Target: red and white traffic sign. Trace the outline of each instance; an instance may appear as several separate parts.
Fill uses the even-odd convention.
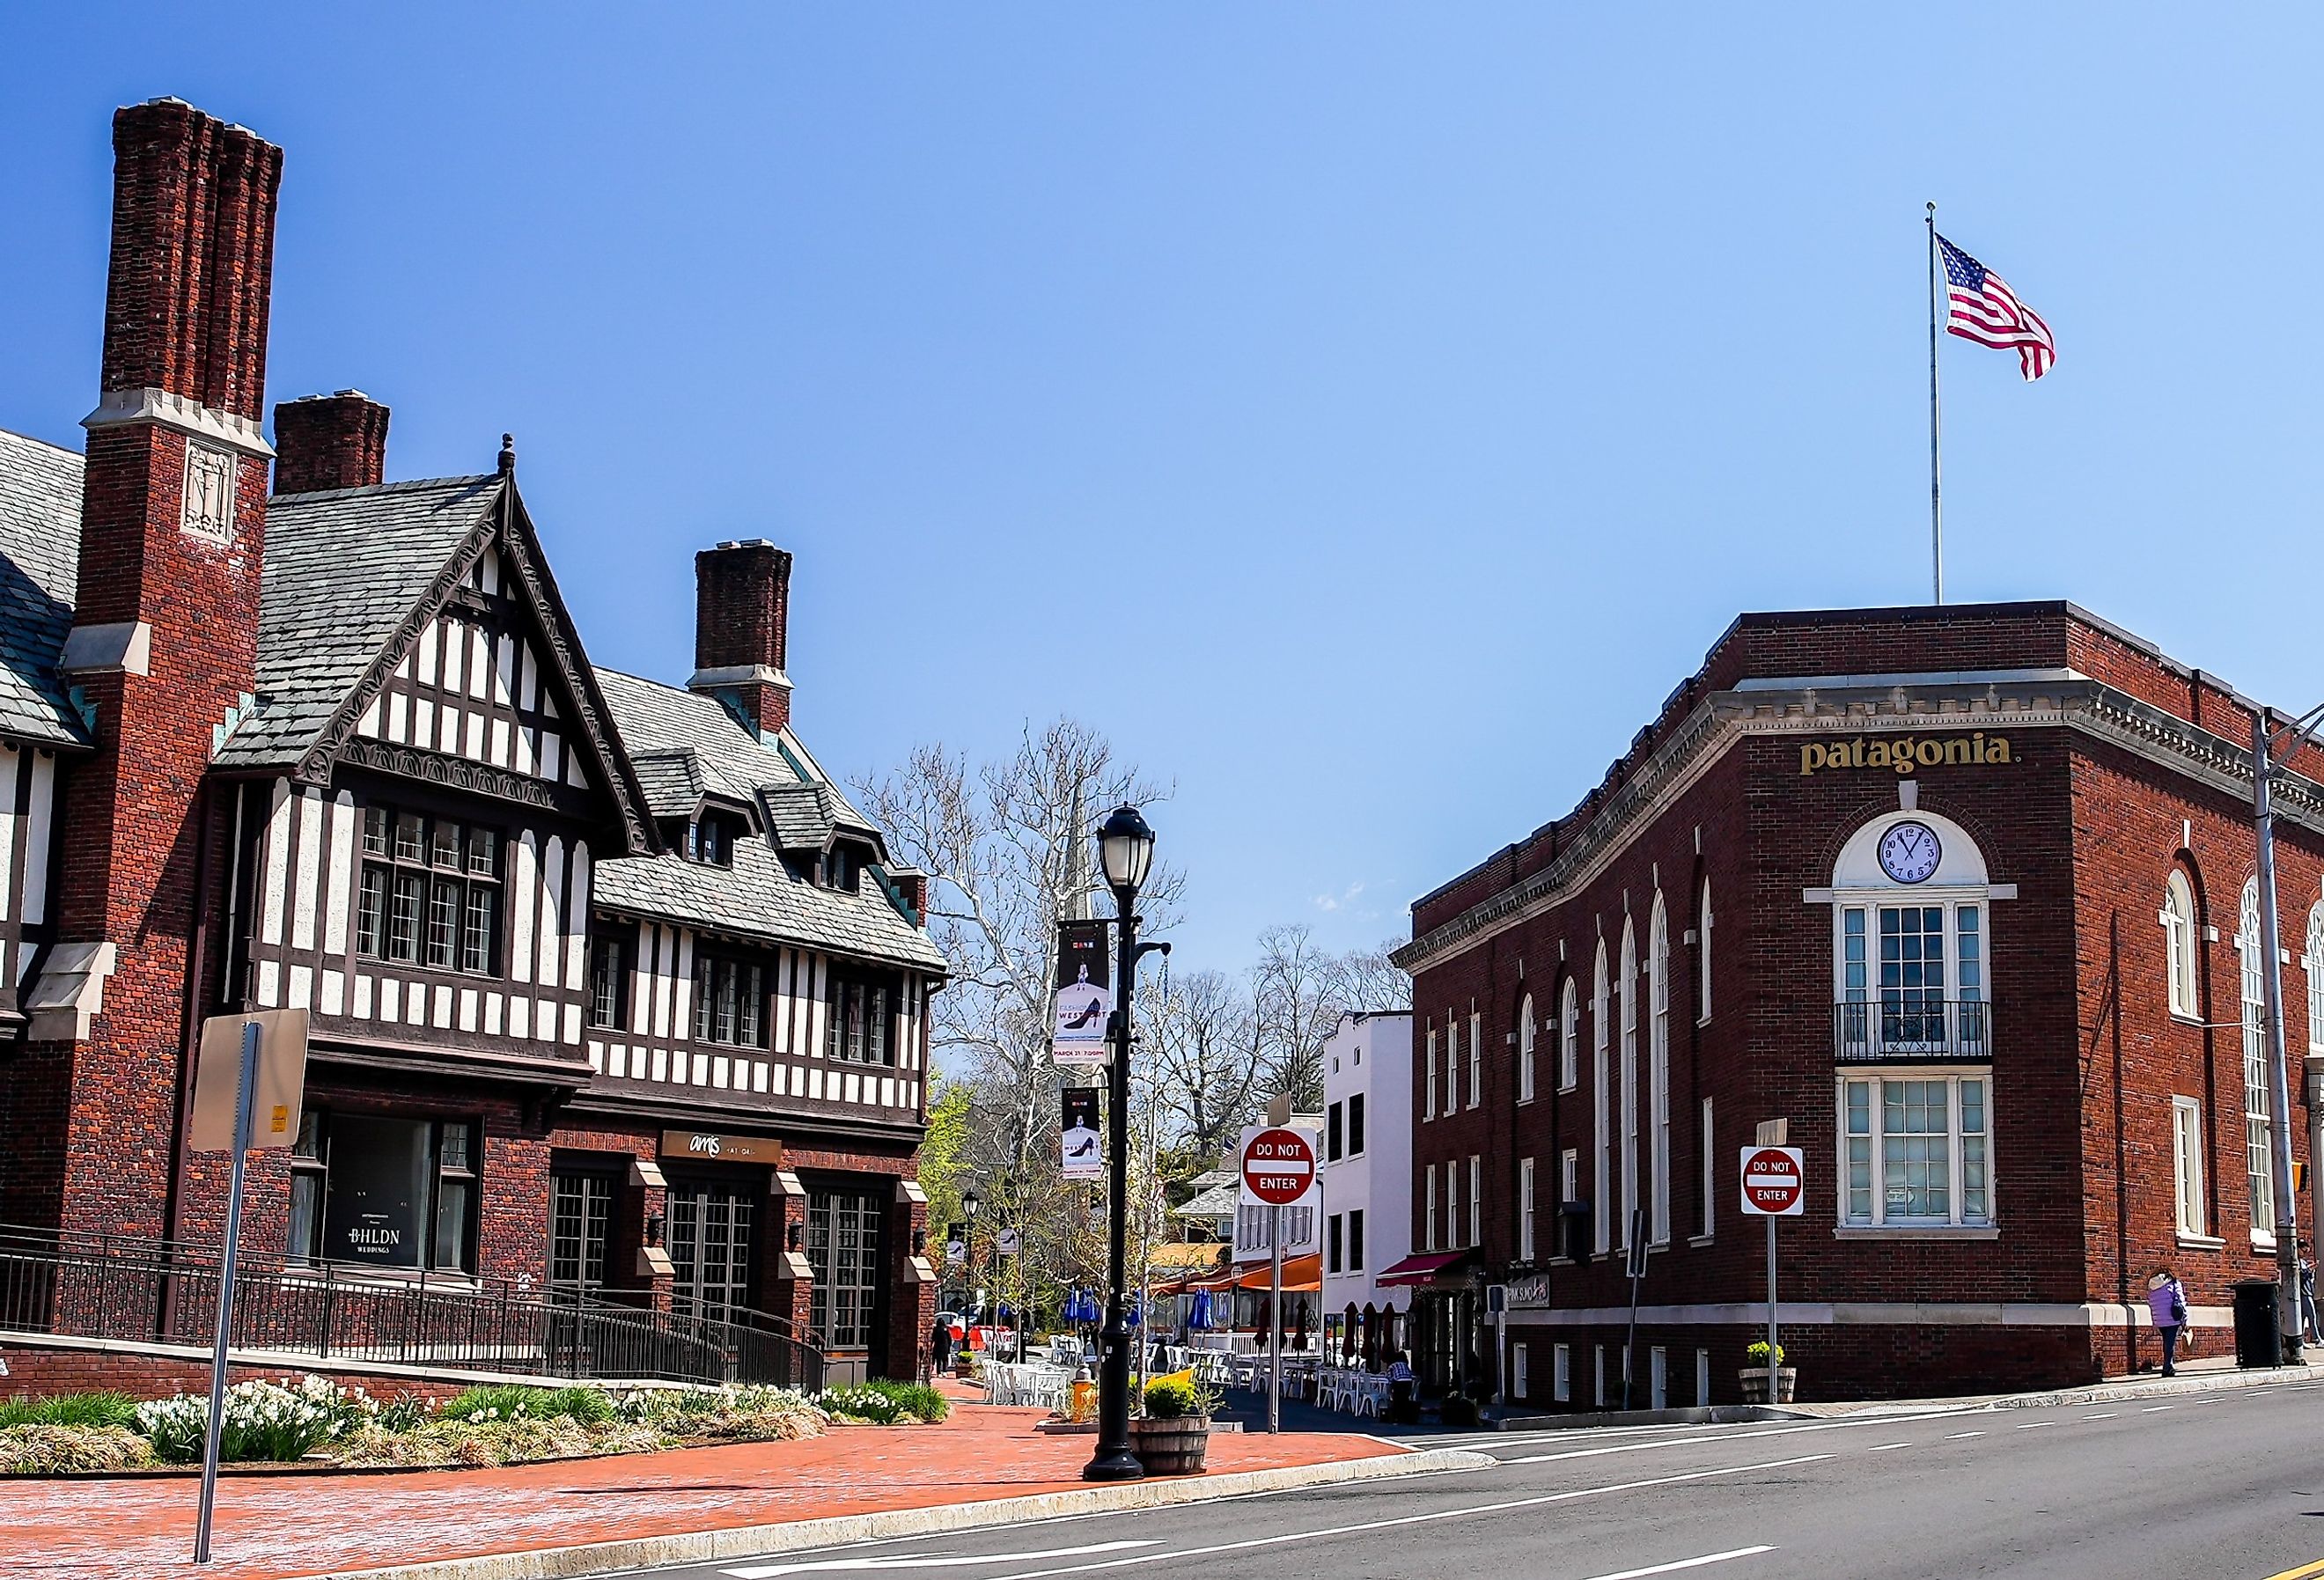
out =
[[[1308,1139],[1297,1131],[1278,1127],[1260,1131],[1250,1138],[1242,1155],[1243,1185],[1262,1204],[1278,1206],[1294,1205],[1305,1196],[1314,1182],[1316,1163],[1314,1148]]]
[[[1742,1210],[1746,1215],[1767,1216],[1801,1215],[1804,1213],[1804,1169],[1803,1151],[1798,1148],[1754,1146],[1742,1149],[1741,1193]]]

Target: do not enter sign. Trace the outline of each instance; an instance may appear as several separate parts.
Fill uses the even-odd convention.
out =
[[[1801,1215],[1804,1211],[1804,1169],[1802,1150],[1794,1148],[1754,1146],[1742,1149],[1741,1196],[1742,1210],[1746,1215],[1767,1216]]]
[[[1308,1192],[1314,1179],[1316,1164],[1313,1147],[1305,1136],[1291,1129],[1278,1127],[1263,1130],[1251,1137],[1242,1155],[1243,1184],[1261,1204],[1277,1206],[1295,1205]]]

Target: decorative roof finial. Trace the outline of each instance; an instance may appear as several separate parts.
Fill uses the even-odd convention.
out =
[[[515,469],[515,454],[512,434],[503,432],[498,460],[498,471],[503,476],[512,476]]]

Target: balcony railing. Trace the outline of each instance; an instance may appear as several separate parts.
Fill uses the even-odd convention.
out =
[[[1992,1058],[1993,1004],[1982,999],[1932,999],[1914,994],[1868,1002],[1840,1002],[1834,1005],[1835,1058],[1840,1063],[1981,1061]]]
[[[824,1355],[779,1317],[738,1310],[715,1319],[566,1295],[551,1298],[498,1281],[456,1286],[357,1272],[333,1264],[284,1269],[243,1265],[235,1276],[234,1346],[340,1361],[494,1372],[558,1380],[651,1380],[712,1384],[779,1382],[813,1391],[823,1386]],[[0,1226],[0,1331],[205,1346],[212,1342],[220,1274],[215,1252],[180,1243]]]

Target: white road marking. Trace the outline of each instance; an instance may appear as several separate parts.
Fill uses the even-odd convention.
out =
[[[1957,1440],[1978,1437],[1986,1435],[1981,1431],[1970,1431],[1948,1435],[1947,1440]]]
[[[2174,1405],[2165,1404],[2143,1408],[2141,1413],[2153,1413],[2176,1408]]]
[[[2019,1425],[2013,1429],[2019,1430],[2037,1429],[2054,1424],[2047,1421],[2036,1421]]]
[[[1158,1562],[1174,1561],[1425,1524],[1545,1506],[1591,1497],[1807,1465],[1834,1459],[1834,1454],[1818,1454],[1526,1497],[1305,1531],[1290,1532],[1189,1548],[1181,1548],[1045,1569],[1017,1572],[1000,1580],[1044,1580],[1045,1576],[1112,1569]]]
[[[1641,1451],[1669,1446],[1692,1446],[1731,1441],[1904,1423],[1886,1418],[1868,1420],[1844,1419],[1752,1431],[1686,1437],[1672,1437],[1553,1454],[1516,1456],[1499,1461],[1503,1465],[1529,1465]],[[1929,1414],[1914,1418],[1914,1422],[1969,1413],[1966,1409]]]
[[[1906,1447],[1914,1446],[1909,1442],[1894,1442],[1872,1446],[1866,1452],[1878,1452]]]
[[[1122,1540],[1042,1550],[980,1554],[919,1554],[888,1557],[873,1556],[725,1568],[722,1573],[739,1580],[774,1580],[778,1576],[814,1573],[897,1571],[1017,1562],[1078,1556],[1162,1545],[1158,1539]]]
[[[1644,1567],[1639,1567],[1592,1577],[1591,1580],[1640,1580],[1644,1577],[1704,1566],[1709,1565],[1774,1551],[1771,1545],[1759,1545]]]
[[[2080,1418],[2087,1420],[2115,1418],[2120,1412],[2099,1412],[2083,1416]]]

